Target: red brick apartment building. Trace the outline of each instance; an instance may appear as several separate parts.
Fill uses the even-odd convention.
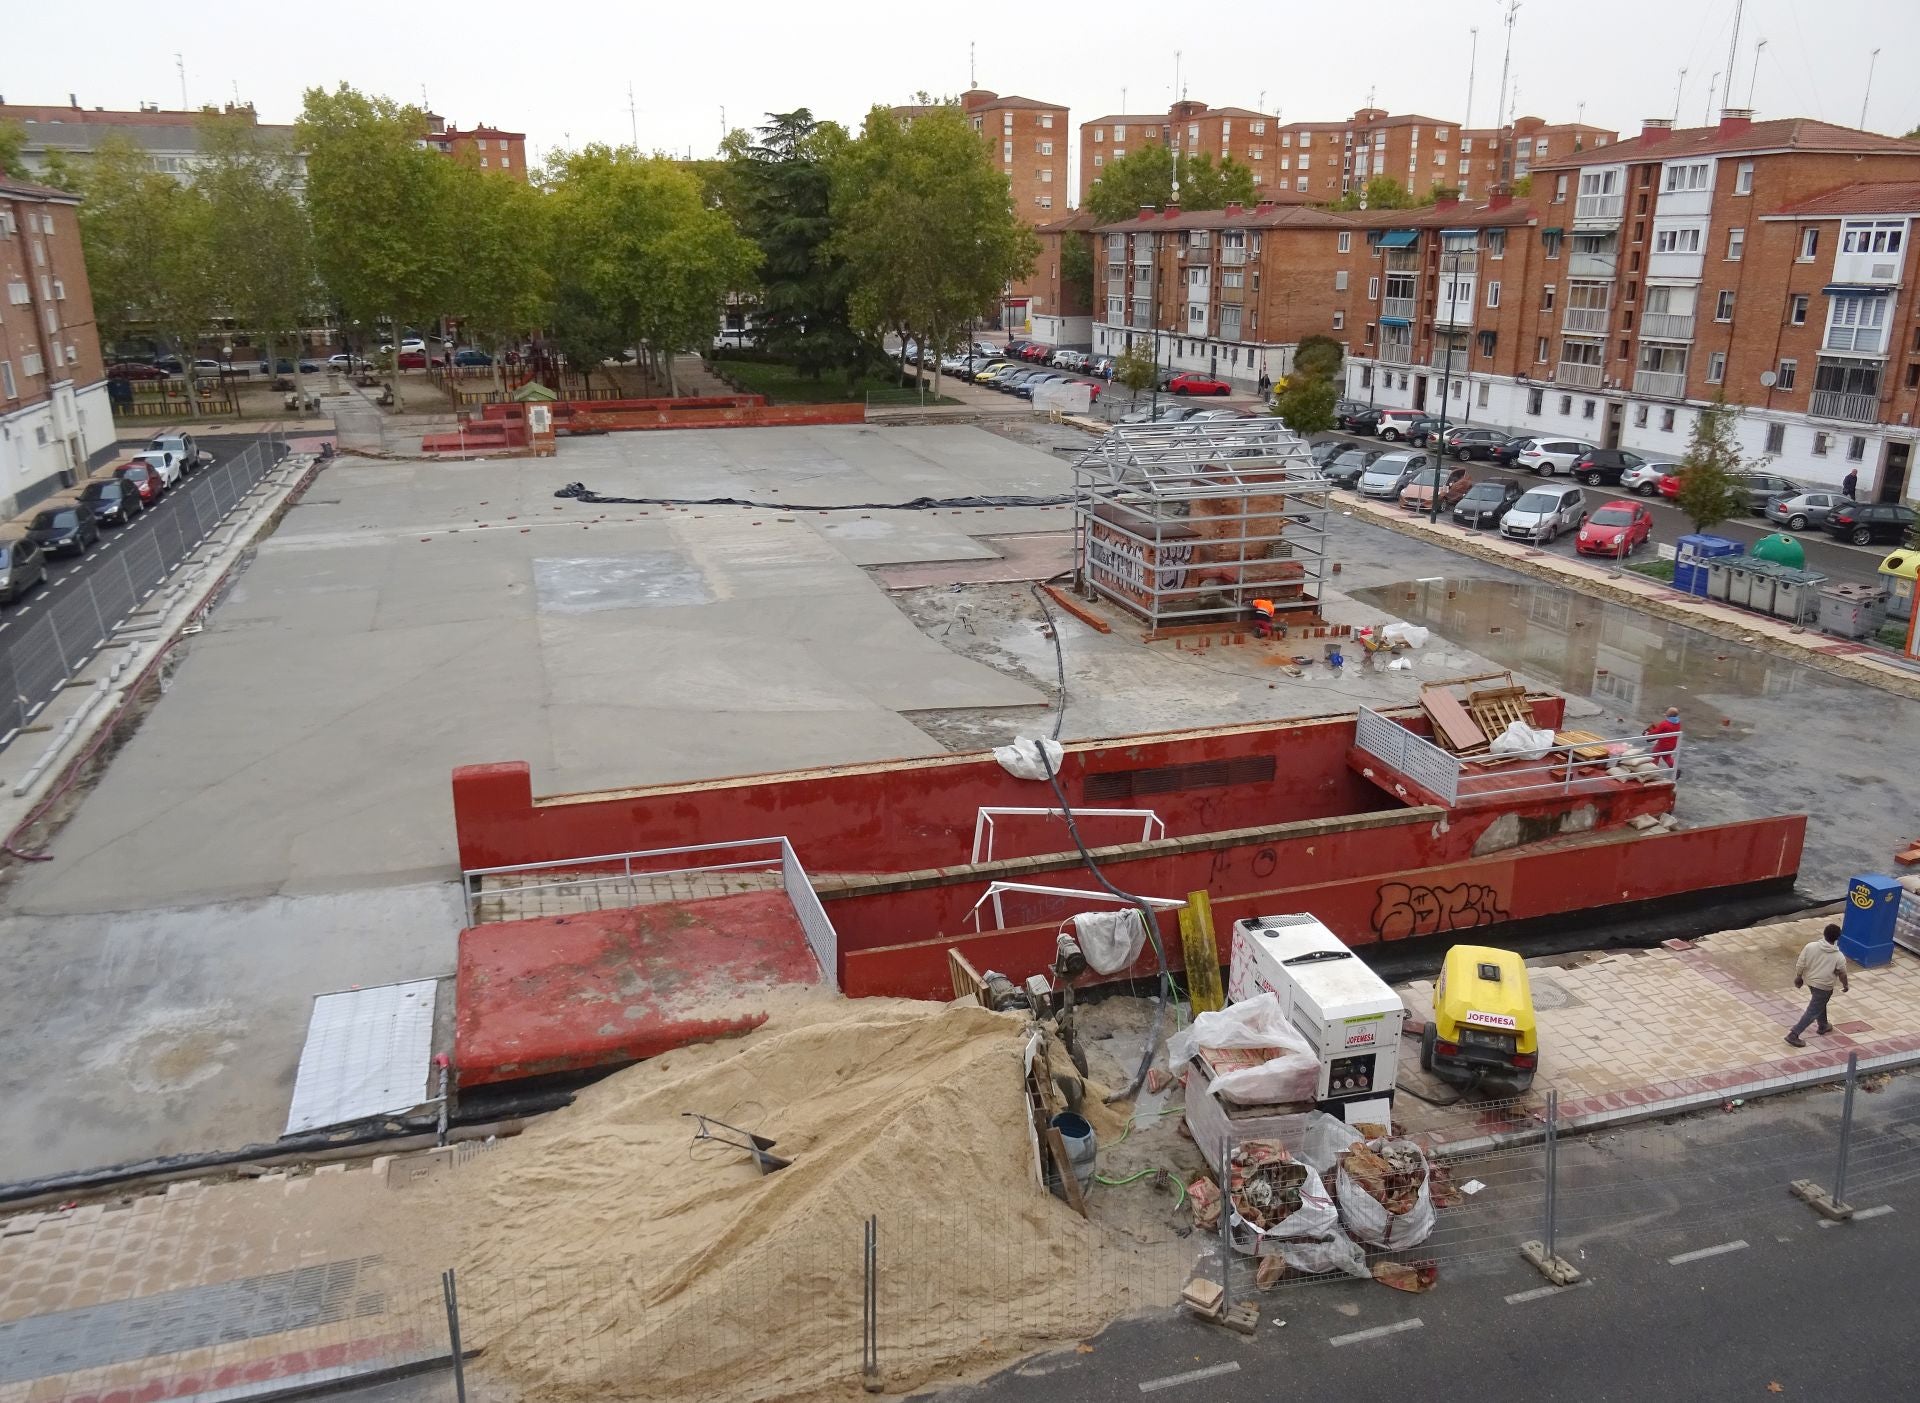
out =
[[[1739,409],[1739,435],[1747,453],[1769,455],[1785,475],[1830,486],[1857,469],[1863,496],[1892,501],[1920,496],[1913,460],[1920,406],[1920,320],[1911,271],[1913,228],[1920,215],[1920,144],[1799,118],[1760,122],[1733,109],[1716,126],[1681,130],[1655,119],[1631,140],[1534,161],[1532,198],[1354,216],[1370,227],[1368,264],[1366,306],[1349,309],[1348,395],[1388,405],[1438,409],[1442,367],[1450,368],[1449,403],[1456,414],[1502,427],[1560,433],[1678,458],[1700,409],[1722,396]]]
[[[1015,216],[1033,227],[1058,221],[1073,206],[1067,189],[1070,131],[1066,106],[977,88],[961,93],[958,104],[987,147],[995,168],[1008,177]],[[1005,328],[1030,332],[1036,277],[1009,284],[1003,294],[1002,321]],[[891,107],[891,113],[904,122],[933,109],[922,104]]]
[[[76,214],[77,196],[12,178],[0,171],[0,516],[8,515],[73,482],[96,459],[111,453],[115,435]]]
[[[443,154],[489,171],[507,173],[524,182],[528,180],[524,133],[503,130],[483,124],[467,130],[447,126],[443,118],[435,114],[427,114],[429,133],[425,144]]]

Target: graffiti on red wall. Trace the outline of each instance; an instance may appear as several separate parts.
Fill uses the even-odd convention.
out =
[[[1371,921],[1374,931],[1383,940],[1396,940],[1496,924],[1511,919],[1496,888],[1475,883],[1461,883],[1445,886],[1411,885],[1399,882],[1385,882],[1379,887]]]

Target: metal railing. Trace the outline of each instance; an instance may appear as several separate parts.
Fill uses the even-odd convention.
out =
[[[1561,361],[1555,368],[1555,383],[1584,388],[1598,388],[1602,385],[1604,366]]]
[[[1479,795],[1509,795],[1547,791],[1569,792],[1578,783],[1633,777],[1647,783],[1673,783],[1680,760],[1681,734],[1657,737],[1642,735],[1554,743],[1536,757],[1501,757],[1484,752],[1470,756],[1455,755],[1387,717],[1362,706],[1356,728],[1356,745],[1453,806]],[[1628,766],[1620,776],[1610,772]]]
[[[1588,252],[1576,250],[1569,255],[1568,277],[1576,279],[1611,280],[1617,275],[1617,255],[1612,252]]]
[[[0,641],[0,747],[10,743],[145,604],[234,508],[280,460],[286,446],[270,434],[226,462],[198,472],[172,488],[166,498],[132,524],[103,532],[103,546],[112,548],[59,588],[44,606],[29,594]]]
[[[1568,307],[1563,320],[1563,329],[1570,333],[1606,333],[1609,324],[1610,308]]]
[[[1445,370],[1454,375],[1462,375],[1466,373],[1469,364],[1468,351],[1461,349],[1451,353],[1436,351],[1431,354],[1429,363],[1432,369]]]
[[[1381,346],[1380,361],[1389,364],[1408,365],[1413,363],[1413,346],[1409,343],[1386,342]]]
[[[1381,316],[1397,318],[1410,322],[1414,316],[1414,299],[1410,297],[1401,297],[1389,296],[1382,299]]]
[[[1634,377],[1634,392],[1666,398],[1683,398],[1685,393],[1686,377],[1684,372],[1671,372],[1647,370],[1637,370]]]
[[[1821,390],[1812,392],[1809,413],[1815,417],[1870,423],[1877,422],[1879,410],[1878,395]]]
[[[1576,198],[1575,213],[1575,223],[1598,222],[1602,221],[1617,222],[1623,213],[1624,194],[1599,194],[1595,195],[1581,195]]]
[[[787,839],[783,836],[614,853],[533,863],[463,870],[461,881],[466,926],[621,907],[707,899],[776,887],[786,893],[829,987],[837,988],[837,935],[805,871]]]
[[[1695,318],[1693,314],[1676,314],[1648,312],[1643,315],[1640,330],[1643,338],[1682,340],[1689,340],[1694,336]]]

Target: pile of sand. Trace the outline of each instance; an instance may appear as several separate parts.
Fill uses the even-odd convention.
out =
[[[1145,1261],[1138,1245],[1111,1242],[1038,1186],[1022,1083],[1023,1022],[974,1007],[887,1000],[847,1001],[825,994],[782,1010],[752,1035],[667,1055],[615,1075],[524,1134],[431,1187],[446,1222],[457,1222],[464,1336],[484,1351],[479,1362],[527,1399],[796,1399],[860,1394],[863,1222],[879,1215],[881,1364],[887,1390],[905,1390],[940,1374],[973,1373],[1051,1342],[1081,1338],[1136,1301],[1170,1301],[1185,1261]],[[793,1165],[763,1178],[742,1152],[690,1143],[694,1109],[772,1136]]]

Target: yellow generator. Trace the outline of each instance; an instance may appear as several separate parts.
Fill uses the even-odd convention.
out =
[[[1434,1017],[1422,1035],[1421,1068],[1456,1085],[1488,1084],[1516,1095],[1530,1088],[1538,1063],[1538,1038],[1527,970],[1519,954],[1488,947],[1462,945],[1449,949],[1433,993]]]

